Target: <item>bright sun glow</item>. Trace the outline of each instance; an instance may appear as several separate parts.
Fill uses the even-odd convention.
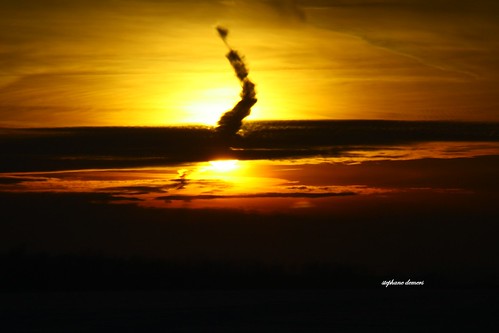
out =
[[[182,108],[187,115],[184,121],[188,123],[198,123],[206,125],[215,125],[222,114],[232,109],[239,99],[239,88],[236,83],[235,87],[229,86],[225,88],[213,88],[200,91],[186,98],[185,97],[186,103]]]
[[[214,161],[209,162],[211,166],[213,171],[220,172],[229,172],[237,169],[238,167],[238,160],[218,160]]]

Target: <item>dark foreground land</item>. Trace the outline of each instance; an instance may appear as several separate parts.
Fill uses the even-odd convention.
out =
[[[60,292],[46,293],[40,292],[0,294],[0,320],[3,332],[446,332],[450,331],[463,332],[477,331],[484,332],[493,332],[497,325],[496,317],[498,292],[489,290],[381,290],[238,290],[121,292]]]

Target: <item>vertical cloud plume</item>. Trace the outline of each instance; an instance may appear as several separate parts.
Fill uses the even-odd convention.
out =
[[[251,107],[257,102],[255,88],[255,84],[249,80],[248,75],[249,71],[241,55],[235,50],[231,48],[227,41],[227,37],[229,32],[226,28],[218,26],[217,30],[220,36],[229,49],[229,53],[226,55],[240,82],[242,87],[241,95],[241,100],[234,106],[232,110],[228,111],[222,115],[218,122],[216,129],[218,133],[224,136],[234,136],[241,128],[243,119],[249,115],[251,111]]]

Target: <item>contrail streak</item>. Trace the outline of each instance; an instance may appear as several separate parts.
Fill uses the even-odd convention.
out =
[[[227,41],[227,37],[229,32],[226,28],[218,26],[216,29],[229,50],[226,56],[234,70],[242,86],[241,96],[241,100],[234,106],[232,110],[228,111],[222,115],[217,124],[216,131],[223,136],[234,136],[241,128],[243,119],[249,115],[251,111],[251,107],[257,102],[255,88],[255,84],[249,80],[248,75],[249,71],[241,55],[235,50],[231,48]]]

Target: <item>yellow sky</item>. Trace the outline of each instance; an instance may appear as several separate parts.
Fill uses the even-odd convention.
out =
[[[214,124],[221,114],[232,107],[239,97],[239,84],[225,56],[227,50],[213,28],[219,23],[230,28],[229,44],[246,56],[252,81],[256,83],[258,101],[249,119],[445,119],[499,121],[499,61],[499,25],[496,19],[499,8],[492,0],[461,1],[459,5],[447,0],[429,1],[359,1],[322,0],[210,1],[108,0],[66,1],[4,0],[0,5],[0,13],[4,19],[0,23],[0,126],[28,127],[33,126],[165,125],[188,123]]]

